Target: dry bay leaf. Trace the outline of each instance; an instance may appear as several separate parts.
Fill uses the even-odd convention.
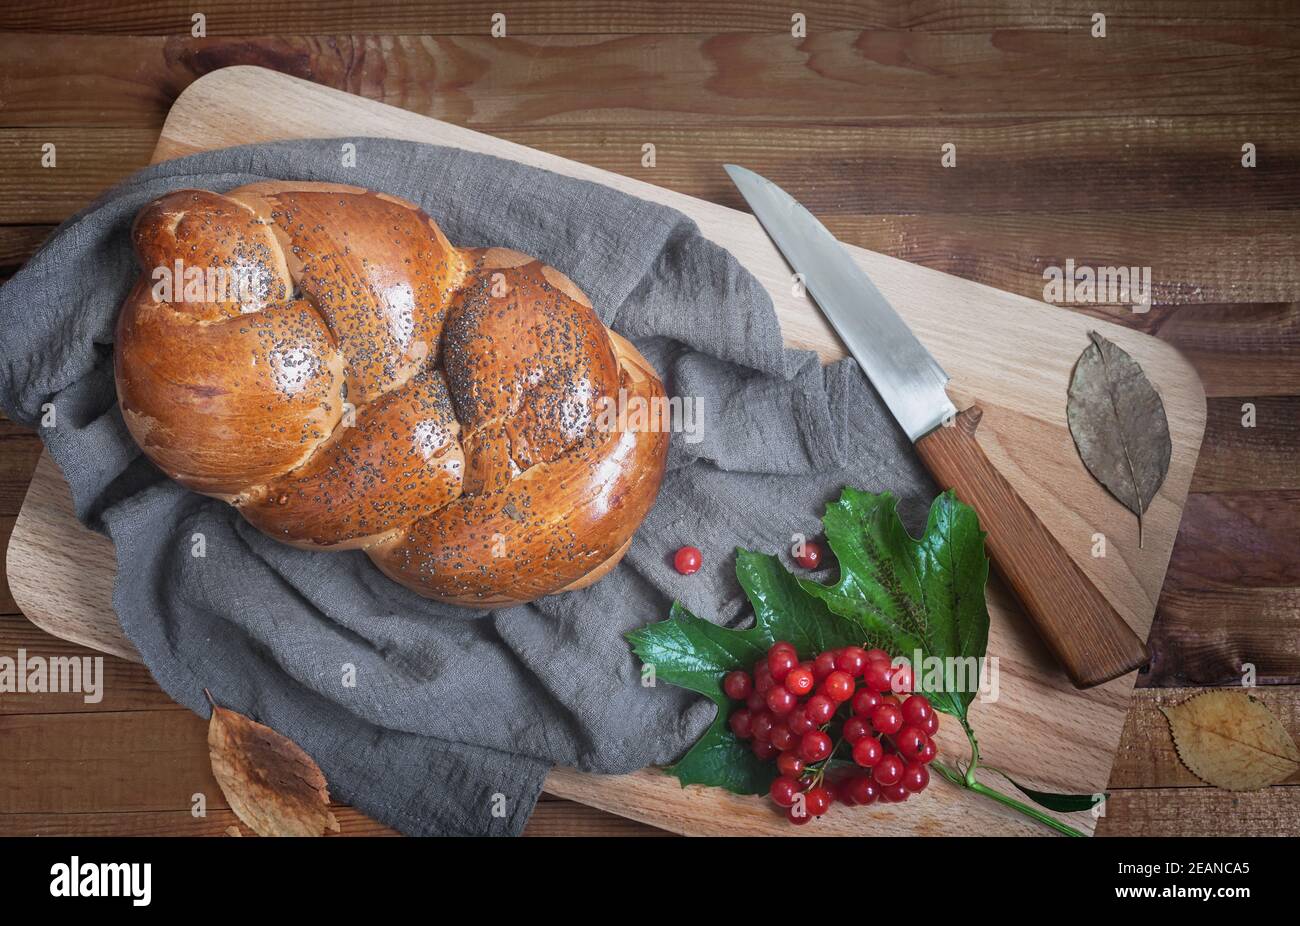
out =
[[[1161,708],[1169,724],[1179,757],[1192,773],[1211,785],[1233,791],[1254,791],[1281,782],[1300,770],[1300,751],[1287,731],[1262,702],[1248,694],[1230,691],[1210,691],[1192,697],[1180,704]]]
[[[1137,362],[1118,346],[1094,331],[1088,333],[1092,343],[1079,355],[1068,390],[1067,415],[1070,430],[1081,458],[1088,470],[1112,495],[1137,515],[1141,547],[1143,516],[1165,479],[1171,455],[1171,441],[1166,413],[1161,398]]]
[[[260,836],[320,836],[326,831],[339,832],[339,824],[329,808],[327,784],[319,768],[301,748],[275,731],[236,712],[219,707],[213,700],[208,739],[212,771],[223,793],[237,817]]]

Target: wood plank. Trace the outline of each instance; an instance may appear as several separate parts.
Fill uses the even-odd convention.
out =
[[[230,828],[234,827],[244,837],[254,833],[237,818],[232,810],[213,810],[203,817],[196,817],[185,810],[146,810],[135,813],[46,813],[0,814],[0,836],[231,836]],[[668,832],[570,801],[545,801],[538,804],[524,829],[523,836],[672,836]],[[339,824],[339,836],[400,836],[399,832],[374,821],[353,807],[335,804],[332,811]]]
[[[1282,491],[1300,489],[1300,468],[1295,464],[1300,457],[1300,395],[1219,397],[1207,400],[1207,420],[1204,444],[1192,479],[1191,492]],[[1255,427],[1244,425],[1247,403],[1255,407]]]
[[[1190,494],[1148,642],[1153,661],[1138,680],[1139,687],[1156,688],[1185,685],[1238,685],[1242,680],[1244,664],[1252,664],[1260,685],[1295,684],[1300,677],[1300,556],[1300,490]]]
[[[1291,303],[1174,305],[1157,306],[1145,313],[1137,314],[1128,307],[1081,307],[1077,310],[1154,335],[1176,346],[1197,370],[1208,397],[1291,396],[1300,394],[1300,301]]]
[[[0,281],[13,275],[39,247],[53,229],[53,225],[0,225]],[[4,215],[0,212],[0,222],[4,221]],[[0,179],[0,187],[4,186],[4,181]],[[0,137],[5,133],[0,129]]]
[[[1300,490],[1279,490],[1267,492],[1231,492],[1189,495],[1168,571],[1180,584],[1241,588],[1300,586]]]
[[[188,811],[194,794],[204,794],[209,809],[229,808],[211,773],[206,746],[206,721],[186,710],[148,710],[98,713],[0,714],[0,814],[47,812],[89,812]]]
[[[1138,678],[1141,687],[1215,686],[1240,684],[1246,663],[1254,666],[1260,680],[1269,684],[1300,685],[1300,588],[1237,588],[1229,586],[1212,586],[1201,580],[1187,587],[1178,575],[1171,574],[1166,582],[1147,644],[1153,658],[1148,671]]]
[[[208,35],[262,33],[306,34],[362,30],[383,33],[483,34],[489,30],[491,9],[473,0],[453,0],[429,6],[388,0],[363,4],[339,0],[305,3],[288,0],[213,0],[204,4]],[[517,0],[508,6],[509,35],[538,34],[788,31],[792,9],[788,3],[765,0],[666,0],[652,4],[611,4],[603,0]],[[983,32],[992,30],[1087,31],[1095,4],[1066,0],[1034,3],[1031,7],[1016,0],[988,0],[976,5],[950,0],[862,0],[849,4],[834,0],[812,0],[798,4],[812,31],[843,28],[954,32]],[[109,5],[83,0],[50,5],[39,0],[9,0],[0,11],[0,31],[85,32],[141,35],[189,33],[194,6],[179,0],[128,0]],[[1200,24],[1277,26],[1293,24],[1285,3],[1272,0],[1219,1],[1190,4],[1176,0],[1113,0],[1105,5],[1110,24],[1122,28]]]
[[[1155,304],[1292,300],[1300,298],[1300,133],[1294,119],[1268,117],[1151,119],[1120,117],[1094,120],[1039,120],[971,126],[958,123],[817,127],[794,134],[769,125],[771,144],[757,145],[752,127],[726,126],[702,133],[698,127],[621,126],[593,132],[586,126],[494,126],[499,137],[736,208],[745,208],[719,165],[728,160],[745,164],[792,190],[845,241],[1037,299],[1043,298],[1045,269],[1071,261],[1092,266],[1149,267]],[[150,130],[0,129],[0,150],[9,150],[15,169],[0,177],[0,222],[57,222],[95,197],[107,185],[143,166]],[[1253,316],[1253,326],[1234,326],[1232,313],[1222,307],[1203,315],[1167,318],[1168,338],[1212,372],[1217,394],[1236,394],[1263,378],[1274,394],[1300,385],[1299,312],[1289,310]],[[1243,170],[1234,155],[1244,137],[1270,149],[1259,169]],[[959,168],[943,169],[937,155],[945,138],[959,143]],[[41,168],[38,155],[44,142],[56,142],[61,160],[57,171]],[[641,167],[641,146],[651,140],[657,147],[657,167]],[[1237,370],[1256,370],[1239,386],[1234,377]],[[1241,360],[1242,351],[1268,354]]]
[[[1160,708],[1180,704],[1204,690],[1199,688],[1164,688],[1135,691],[1110,778],[1110,789],[1156,788],[1213,788],[1192,774],[1178,758],[1167,721]],[[1248,690],[1251,695],[1263,702],[1294,738],[1300,741],[1300,686],[1260,686]],[[1300,771],[1284,784],[1300,785]]]
[[[134,171],[146,167],[157,134],[148,129],[17,128],[0,130],[0,155],[7,167],[0,177],[0,222],[8,224],[59,223],[87,205],[101,193]],[[55,144],[56,167],[42,167],[42,145]]]
[[[596,127],[630,123],[717,125],[721,123],[854,124],[877,118],[921,120],[1029,116],[1188,116],[1291,113],[1300,107],[1300,32],[1269,27],[1214,25],[1113,29],[1106,39],[1091,39],[1086,31],[958,33],[817,31],[797,42],[784,33],[653,35],[554,35],[531,37],[350,35],[210,38],[0,35],[0,125],[157,126],[180,91],[202,75],[232,64],[260,65],[461,125],[587,124]]]
[[[36,434],[22,425],[0,415],[0,516],[12,516],[17,514],[23,504],[35,465],[43,446]]]
[[[1060,216],[1043,212],[1008,214],[956,214],[936,211],[915,215],[822,215],[825,224],[840,240],[1038,300],[1045,299],[1045,272],[1073,260],[1075,266],[1150,268],[1153,301],[1156,305],[1237,300],[1248,302],[1293,301],[1300,298],[1300,218],[1296,211],[1135,211],[1113,208]]]
[[[1300,787],[1277,787],[1258,792],[1238,793],[1202,788],[1195,789],[1159,788],[1111,791],[1107,804],[1107,815],[1098,823],[1097,834],[1103,836],[1155,837],[1168,836],[1230,836],[1252,838],[1275,836],[1295,836],[1300,815]]]
[[[47,812],[9,814],[0,812],[0,837],[39,836],[65,836],[88,837],[113,836],[139,836],[228,837],[233,826],[244,837],[256,835],[229,809],[211,809],[202,817],[194,817],[189,810],[121,812],[91,812],[69,813]],[[332,810],[340,825],[340,836],[399,836],[397,832],[374,821],[353,808],[334,804]]]
[[[874,119],[862,125],[811,125],[792,132],[780,123],[685,125],[645,122],[599,126],[550,123],[543,125],[503,123],[490,126],[494,136],[740,210],[746,206],[720,165],[738,162],[785,186],[818,215],[864,216],[925,214],[1003,216],[1050,211],[1067,227],[1078,214],[1099,215],[1111,212],[1176,216],[1185,212],[1212,214],[1216,225],[1201,230],[1207,238],[1243,224],[1226,212],[1300,212],[1300,127],[1291,116],[1236,115],[1223,117],[1183,116],[1155,118],[1133,116],[993,118],[967,122],[931,116],[921,120]],[[120,141],[144,136],[103,134],[101,162],[119,169],[133,169],[135,146]],[[1261,148],[1259,165],[1251,170],[1239,166],[1241,139],[1250,139]],[[945,142],[957,144],[959,156],[955,169],[941,166],[940,149]],[[39,152],[42,130],[11,136]],[[643,165],[643,144],[656,146],[655,166]]]
[[[102,670],[99,675],[101,700],[89,704],[80,693],[0,692],[0,715],[35,714],[187,710],[165,694],[142,664],[102,653],[45,633],[19,613],[0,617],[0,656],[16,660],[20,649],[25,651],[28,657],[39,657],[48,661],[57,658],[97,658],[102,660]]]
[[[189,811],[172,811],[0,814],[0,837],[35,836],[195,836],[228,837],[233,826],[244,837],[255,835],[229,810],[212,810],[203,817],[194,817]],[[591,837],[604,836],[664,837],[673,834],[569,801],[554,800],[539,803],[521,835],[528,837],[578,836]],[[378,823],[351,807],[335,804],[332,809],[340,825],[340,836],[401,836],[397,831]]]

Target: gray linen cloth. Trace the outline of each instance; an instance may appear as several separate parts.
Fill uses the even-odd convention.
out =
[[[336,797],[409,834],[518,834],[525,824],[552,765],[616,774],[677,759],[712,719],[710,702],[667,685],[645,689],[623,633],[665,617],[674,598],[710,620],[735,626],[749,619],[732,563],[736,546],[787,554],[792,532],[817,533],[822,506],[845,485],[895,492],[914,532],[934,491],[907,442],[851,360],[823,368],[812,354],[784,350],[772,303],[753,277],[682,214],[608,188],[462,150],[387,140],[354,138],[245,146],[172,160],[136,174],[64,224],[0,293],[0,401],[11,418],[37,429],[71,485],[79,519],[115,541],[118,571],[113,603],[121,624],[161,687],[177,701],[206,717],[205,687],[221,704],[256,718],[297,742],[320,764]],[[127,233],[136,210],[166,191],[189,187],[221,191],[266,178],[341,182],[380,190],[417,202],[461,246],[504,245],[539,257],[575,279],[610,326],[632,340],[662,374],[670,393],[701,402],[700,440],[674,434],[662,492],[621,565],[591,588],[485,614],[430,602],[383,577],[361,552],[313,553],[278,544],[251,528],[229,505],[185,491],[145,460],[124,427],[115,396],[112,364],[114,317],[138,271]],[[688,542],[705,552],[702,572],[686,578],[672,570],[672,552]],[[342,142],[356,143],[356,166],[341,166]],[[53,427],[40,426],[47,402],[56,410]],[[205,537],[206,556],[194,556],[196,534]]]

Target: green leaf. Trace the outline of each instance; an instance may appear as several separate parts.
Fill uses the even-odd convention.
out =
[[[1064,813],[1090,811],[1099,801],[1098,795],[1088,794],[1065,794],[1039,791],[1021,784],[1004,771],[985,765],[984,768],[998,773],[1034,802],[1047,809]],[[1102,794],[1101,799],[1108,798],[1109,794]]]
[[[889,492],[876,495],[846,488],[838,501],[828,506],[824,519],[826,537],[840,565],[839,579],[831,586],[799,579],[802,590],[824,602],[831,611],[858,623],[866,637],[883,640],[886,651],[912,659],[917,689],[926,693],[940,710],[963,719],[978,688],[979,663],[986,651],[989,620],[984,592],[989,567],[977,515],[948,491],[936,498],[930,509],[926,530],[918,541],[909,535],[896,514],[897,501]],[[929,661],[932,656],[944,661],[935,666]],[[923,661],[914,662],[918,650]]]
[[[732,706],[720,687],[723,676],[734,668],[748,668],[766,653],[770,640],[762,626],[740,631],[719,627],[694,615],[678,603],[674,603],[669,619],[630,632],[626,635],[643,663],[654,667],[656,679],[709,696],[719,708],[713,723],[682,759],[668,769],[684,785],[695,783],[717,786],[742,794],[759,794],[767,790],[776,772],[770,763],[762,762],[728,729],[727,718]]]
[[[764,632],[765,649],[778,639],[789,642],[802,654],[811,655],[825,650],[864,643],[863,632],[859,625],[830,611],[822,601],[806,593],[801,587],[798,579],[787,571],[776,556],[737,549],[736,575],[755,611],[755,625]]]

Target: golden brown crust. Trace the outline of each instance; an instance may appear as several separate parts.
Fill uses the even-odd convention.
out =
[[[607,414],[623,403],[661,400],[664,388],[643,356],[601,324],[586,296],[561,272],[505,247],[458,251],[418,207],[389,195],[341,185],[265,182],[221,194],[179,190],[148,205],[137,218],[132,236],[145,273],[123,307],[117,326],[116,374],[124,420],[146,455],[185,486],[233,502],[250,522],[277,540],[310,548],[363,548],[390,577],[431,598],[478,607],[520,602],[590,584],[618,563],[658,491],[666,459],[667,431]],[[158,267],[180,280],[194,269],[226,272],[242,283],[235,292],[209,286],[163,292]]]

